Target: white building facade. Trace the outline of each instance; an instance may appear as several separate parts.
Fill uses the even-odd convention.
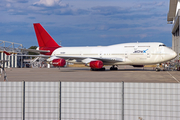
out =
[[[21,54],[22,54],[21,49],[23,48],[22,44],[11,42],[0,40],[0,59],[1,61],[6,60],[9,62],[5,62],[4,67],[8,68],[13,67],[11,68],[23,67],[23,57],[19,56],[16,55]],[[5,51],[11,54],[12,55],[7,55],[2,51]],[[2,64],[1,62],[1,66],[2,68]]]

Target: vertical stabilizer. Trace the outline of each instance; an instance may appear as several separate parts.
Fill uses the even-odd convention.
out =
[[[44,47],[49,48],[56,48],[60,47],[55,41],[48,33],[41,25],[40,23],[34,23],[34,25],[33,23],[34,27],[38,43],[40,48],[46,48]]]
[[[33,23],[37,39],[39,46],[39,50],[49,50],[49,52],[47,53],[40,53],[46,55],[51,55],[55,49],[59,48],[60,46],[55,41],[48,33],[41,25],[40,23],[34,23],[34,25]]]

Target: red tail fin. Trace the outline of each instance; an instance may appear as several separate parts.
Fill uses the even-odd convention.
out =
[[[60,47],[55,41],[48,33],[41,25],[40,23],[34,23],[34,25],[33,23],[34,27],[37,39],[39,46],[39,50],[50,50],[50,52],[48,53],[45,54],[47,55],[51,55],[52,53],[55,49]]]
[[[60,47],[48,33],[41,25],[40,23],[34,23],[34,27],[38,42],[40,48],[41,47]]]

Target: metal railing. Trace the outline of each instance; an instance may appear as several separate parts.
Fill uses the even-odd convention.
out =
[[[18,43],[6,41],[0,40],[0,51],[4,51],[4,50],[8,52],[17,53],[21,53],[21,49],[23,48],[23,45]]]

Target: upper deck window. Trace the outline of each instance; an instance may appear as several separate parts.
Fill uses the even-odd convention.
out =
[[[164,46],[165,46],[167,45],[161,44],[160,43],[159,47]]]

